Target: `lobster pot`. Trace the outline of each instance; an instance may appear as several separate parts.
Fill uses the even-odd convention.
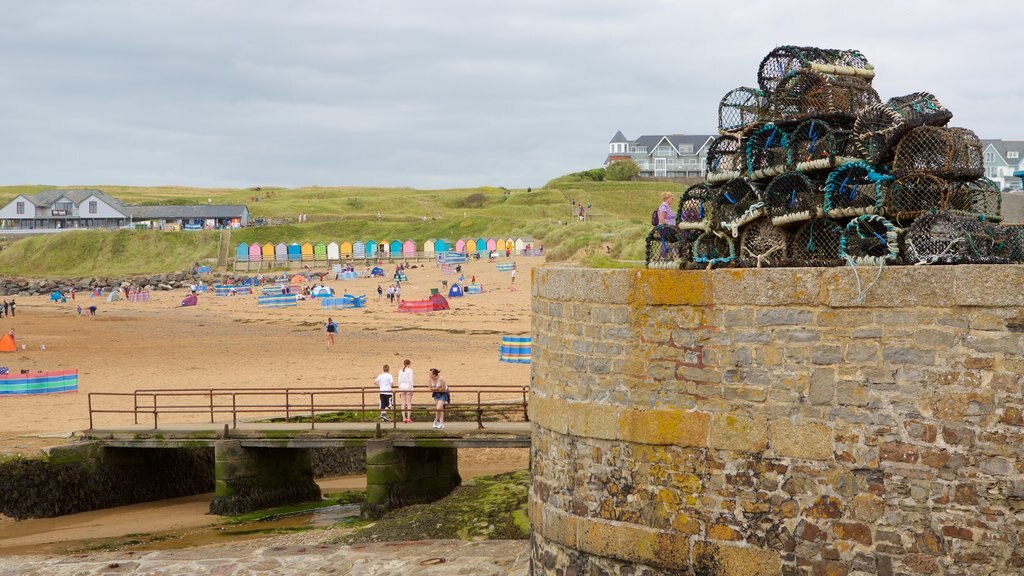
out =
[[[884,197],[882,207],[883,213],[888,217],[895,220],[901,220],[912,219],[925,212],[935,210],[943,209],[948,190],[948,183],[942,179],[926,173],[916,173],[897,178],[892,184]]]
[[[713,139],[709,147],[706,159],[707,174],[706,178],[707,182],[714,184],[728,181],[739,176],[746,171],[746,163],[739,137],[730,135],[723,135]]]
[[[871,214],[856,217],[848,223],[841,238],[839,255],[842,260],[855,263],[859,265],[863,264],[876,265],[895,262],[899,255],[899,243],[898,232],[894,225],[883,217]]]
[[[679,269],[690,261],[692,245],[690,238],[698,233],[691,231],[682,231],[668,227],[660,231],[656,228],[652,228],[645,241],[646,265],[648,269]]]
[[[949,189],[945,206],[947,210],[975,215],[988,221],[997,222],[1001,221],[1001,193],[997,184],[987,178],[979,179],[965,182],[959,181],[949,183]]]
[[[1024,227],[1018,226],[993,226],[992,231],[995,242],[994,247],[994,256],[1013,263],[1020,263],[1024,262]]]
[[[856,160],[852,152],[854,148],[851,130],[835,127],[822,120],[813,119],[802,122],[788,137],[788,165],[790,169],[802,172],[811,172],[829,170],[843,163]]]
[[[872,166],[859,160],[843,164],[831,172],[827,178],[824,187],[824,211],[827,216],[837,218],[856,216],[880,212],[884,194],[884,187],[893,177],[875,172]]]
[[[747,165],[747,175],[754,180],[768,180],[786,171],[786,167],[788,160],[788,134],[775,124],[766,124],[757,130],[746,142],[744,147]]]
[[[693,263],[701,267],[709,267],[731,263],[736,259],[735,244],[731,237],[721,232],[715,231],[709,231],[702,234],[694,240],[692,248]]]
[[[789,236],[782,228],[773,226],[767,219],[763,219],[743,228],[740,238],[737,256],[737,263],[744,267],[773,267],[785,264],[789,242]]]
[[[947,264],[1008,262],[1013,251],[1012,246],[1008,251],[1006,244],[1000,245],[1000,249],[996,250],[998,227],[969,216],[942,211],[937,211],[921,215],[910,227],[905,238],[905,257],[908,263],[940,263]],[[1008,240],[1004,235],[1000,240]],[[1001,250],[1006,256],[998,254]]]
[[[788,263],[793,266],[835,266],[841,264],[842,260],[839,255],[840,243],[843,233],[842,227],[830,220],[812,220],[802,225],[795,233],[789,243]]]
[[[821,216],[822,197],[818,185],[805,175],[798,172],[788,172],[774,178],[768,186],[764,194],[767,214],[771,220],[772,224],[777,226],[795,222],[804,221]]]
[[[718,194],[717,189],[705,183],[700,183],[689,187],[681,194],[677,214],[677,227],[682,230],[703,230],[710,229],[714,220],[714,199]]]
[[[770,100],[770,118],[777,124],[794,124],[813,118],[852,123],[860,111],[874,104],[880,103],[880,98],[867,80],[851,76],[834,76],[822,74],[808,70],[802,70],[783,78],[779,83]]]
[[[984,176],[982,145],[975,133],[967,129],[924,126],[915,128],[900,140],[896,147],[892,170],[895,177],[917,172],[921,172],[948,179],[976,179]]]
[[[718,126],[721,134],[742,134],[750,131],[759,124],[766,120],[768,102],[764,92],[756,88],[740,87],[728,92],[720,101],[718,116]]]
[[[742,178],[735,178],[717,189],[717,196],[713,199],[716,221],[723,228],[731,231],[733,238],[738,237],[738,228],[764,215],[763,206],[757,192],[748,181]]]
[[[874,75],[874,70],[867,60],[858,50],[847,50],[825,49],[812,47],[781,46],[772,50],[761,62],[758,72],[758,83],[762,91],[766,93],[774,92],[783,79],[801,70],[815,70],[824,74],[855,76],[869,81]]]
[[[875,104],[864,109],[858,115],[853,128],[854,138],[866,160],[874,166],[891,163],[897,142],[911,130],[920,126],[944,126],[952,117],[952,113],[942,106],[932,94],[925,92],[920,92],[889,99],[885,104]]]

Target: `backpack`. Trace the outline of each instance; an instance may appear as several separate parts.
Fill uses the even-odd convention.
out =
[[[660,223],[659,219],[659,215],[660,205],[659,208],[654,210],[652,213],[651,220],[651,224],[652,226],[656,226]]]

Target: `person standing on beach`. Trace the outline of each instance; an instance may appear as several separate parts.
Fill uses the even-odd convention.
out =
[[[435,408],[435,419],[432,427],[436,429],[444,429],[444,406],[450,403],[450,395],[447,383],[440,375],[440,370],[435,368],[431,368],[428,379],[432,397],[436,403]]]
[[[383,294],[383,290],[380,284],[378,284],[377,288],[378,300],[378,302],[381,298]]]
[[[402,412],[403,423],[411,423],[412,399],[414,384],[414,375],[410,360],[406,359],[398,374],[398,387],[399,401]]]
[[[514,267],[511,271],[511,283],[513,284],[515,283],[516,275],[516,270]]]
[[[334,345],[335,338],[338,328],[336,322],[335,324],[330,316],[327,320],[326,325],[327,342],[328,350]]]
[[[387,422],[388,420],[386,412],[392,406],[393,396],[393,377],[389,372],[390,368],[388,364],[384,364],[382,373],[378,375],[375,381],[379,388],[380,406],[380,421]]]
[[[12,297],[12,299],[10,302],[9,314],[12,318],[16,316],[15,311],[15,301]]]

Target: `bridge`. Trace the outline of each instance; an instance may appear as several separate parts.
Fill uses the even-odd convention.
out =
[[[262,508],[318,499],[321,492],[313,480],[311,450],[320,448],[363,447],[366,453],[367,499],[363,513],[374,517],[396,507],[437,500],[459,485],[457,450],[461,448],[529,448],[528,387],[462,387],[452,391],[454,402],[447,407],[445,429],[434,429],[430,424],[435,408],[422,388],[414,396],[413,423],[401,423],[401,413],[395,405],[387,409],[388,421],[380,422],[378,389],[365,387],[217,388],[175,390],[167,389],[142,389],[127,393],[89,393],[88,398],[90,428],[83,435],[104,449],[180,449],[213,448],[215,488],[211,514],[236,514]]]

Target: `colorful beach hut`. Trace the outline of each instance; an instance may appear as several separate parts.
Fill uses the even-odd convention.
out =
[[[408,258],[412,258],[416,256],[416,243],[411,239],[405,241],[402,246],[402,252],[404,257]]]
[[[454,251],[459,253],[466,252],[466,242],[463,238],[456,241]]]
[[[352,251],[353,249],[353,258],[358,259],[364,259],[366,256],[366,244],[362,241],[357,241],[353,243]]]
[[[292,243],[287,246],[288,261],[301,261],[302,257],[302,247],[297,243]]]
[[[267,261],[273,261],[275,258],[275,251],[273,243],[267,243],[262,246],[262,260]]]
[[[435,240],[434,249],[435,253],[446,252],[451,250],[451,245],[449,241],[442,239]]]
[[[520,253],[524,252],[527,244],[529,243],[527,238],[519,237],[514,241],[515,251]]]
[[[244,243],[240,243],[236,249],[235,260],[239,262],[245,262],[249,260],[249,256],[248,245]]]
[[[249,247],[248,254],[248,258],[250,262],[258,262],[262,261],[262,247],[258,243],[254,243]]]
[[[274,257],[277,262],[288,262],[288,247],[284,243],[280,243],[275,246],[274,251],[275,256]]]
[[[486,241],[486,248],[488,251],[492,251],[497,249],[497,240],[493,238],[488,238]]]
[[[369,259],[378,257],[378,247],[377,242],[373,240],[370,240],[365,243],[366,257]]]
[[[338,261],[340,258],[339,246],[336,242],[332,242],[327,245],[327,259],[330,261]]]
[[[314,260],[319,261],[327,261],[327,247],[325,243],[321,242],[317,242],[313,247]]]
[[[313,245],[309,242],[305,242],[300,246],[301,252],[301,261],[313,261],[314,257]]]
[[[344,241],[339,244],[339,251],[342,258],[346,258],[348,259],[352,258],[353,250],[352,243],[349,241]]]
[[[390,244],[390,251],[393,258],[398,258],[403,256],[403,242],[399,240],[393,240]]]
[[[432,257],[435,252],[435,245],[436,239],[427,239],[423,245],[424,255],[428,257]]]
[[[378,249],[380,253],[380,257],[385,258],[390,258],[390,244],[386,241],[380,241],[378,244]]]
[[[475,243],[476,247],[476,251],[479,253],[488,251],[487,244],[487,238],[478,238]]]

